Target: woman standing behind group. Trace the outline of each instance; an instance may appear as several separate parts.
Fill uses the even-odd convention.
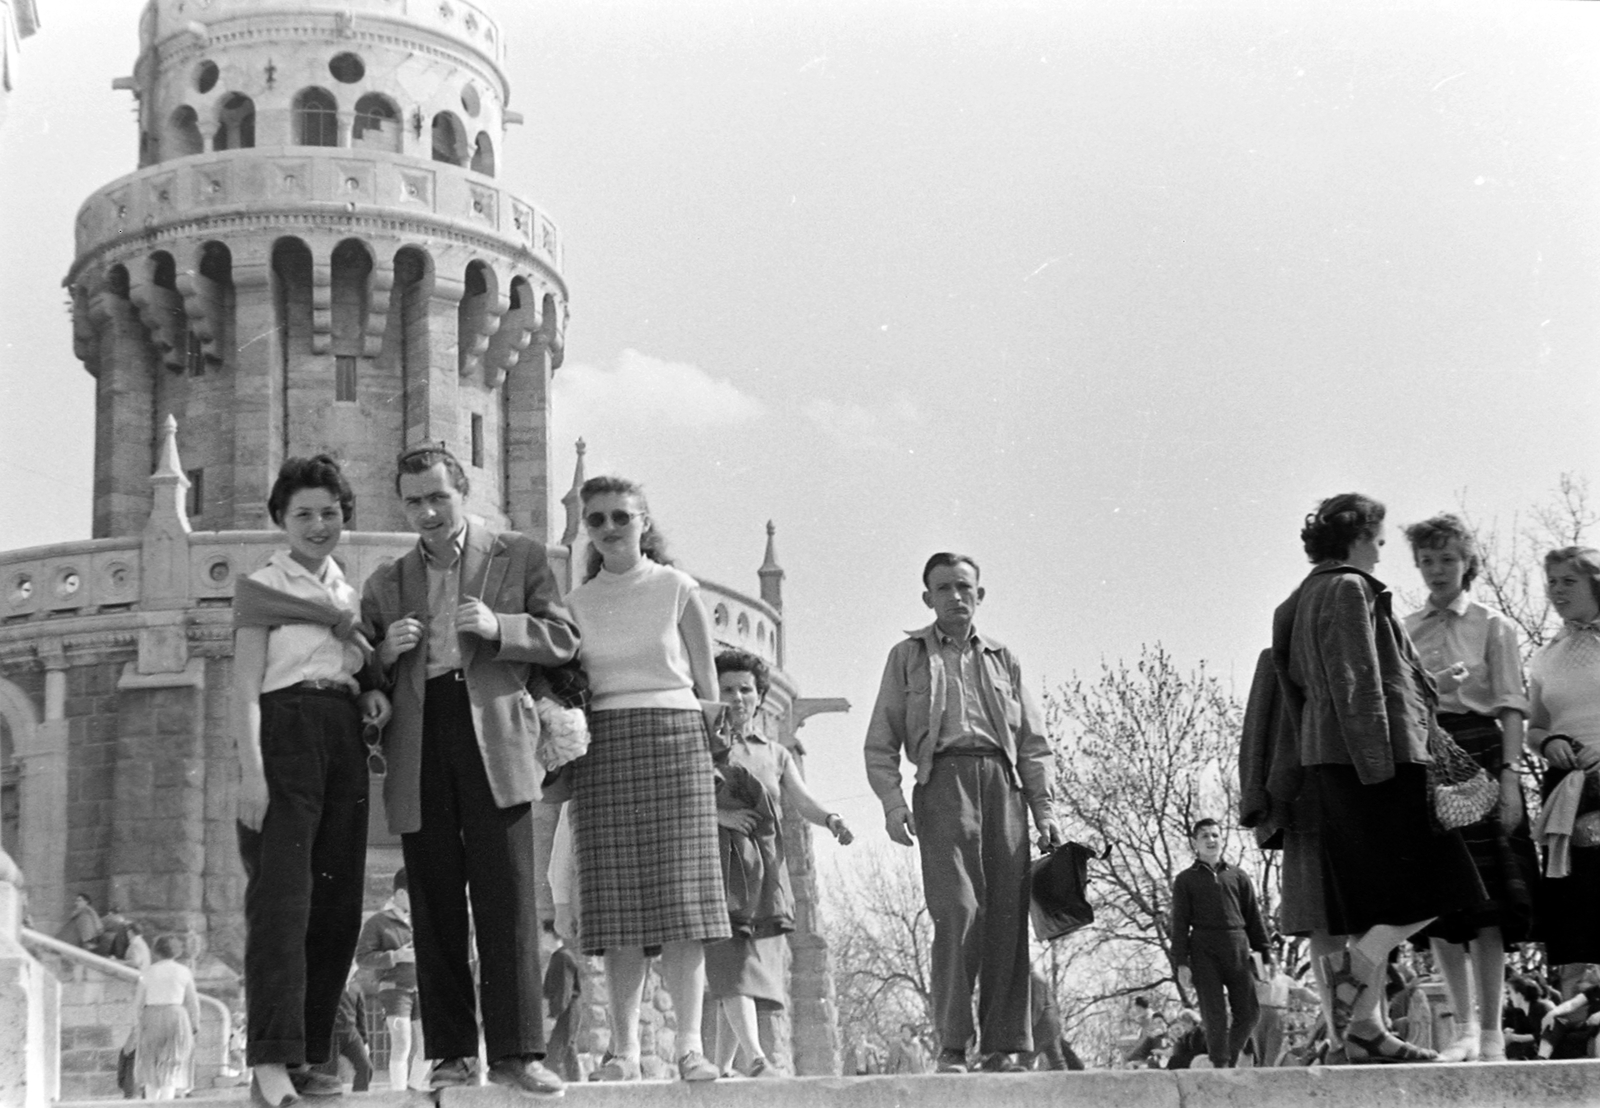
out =
[[[841,815],[828,812],[813,796],[788,749],[761,736],[757,716],[771,685],[766,662],[743,650],[729,650],[717,656],[716,665],[722,700],[727,707],[728,748],[724,774],[740,773],[761,792],[753,804],[731,804],[719,800],[717,817],[724,872],[728,877],[731,938],[709,945],[706,956],[709,991],[734,1034],[732,1040],[719,1037],[718,1069],[726,1073],[739,1047],[744,1049],[749,1077],[766,1078],[782,1076],[763,1052],[758,1030],[757,1007],[782,1008],[787,996],[784,980],[783,950],[794,924],[792,895],[781,826],[785,808],[790,806],[809,822],[827,828],[843,846],[854,840]],[[747,895],[735,898],[735,886]]]
[[[1440,1053],[1442,1061],[1506,1060],[1500,1017],[1503,1006],[1506,945],[1528,940],[1532,919],[1531,878],[1536,866],[1517,774],[1528,711],[1516,627],[1507,616],[1472,599],[1468,592],[1481,564],[1474,538],[1459,518],[1445,513],[1405,529],[1417,567],[1429,591],[1428,604],[1404,619],[1423,664],[1439,688],[1438,723],[1499,785],[1500,801],[1483,819],[1460,830],[1490,899],[1477,910],[1444,916],[1427,929],[1436,962],[1444,978],[1463,1034]]]
[[[1560,632],[1534,655],[1529,666],[1531,713],[1528,743],[1547,763],[1540,787],[1546,810],[1541,822],[1549,822],[1558,811],[1565,811],[1565,832],[1600,810],[1600,791],[1595,780],[1600,771],[1600,614],[1600,550],[1573,546],[1552,551],[1544,558],[1547,598],[1564,622]],[[1537,887],[1535,938],[1543,940],[1549,964],[1559,966],[1562,998],[1574,997],[1588,963],[1600,962],[1600,849],[1581,848],[1557,851],[1561,857],[1549,859]]]
[[[649,955],[660,952],[664,980],[678,1018],[677,1066],[684,1081],[713,1080],[718,1072],[703,1054],[701,1022],[706,979],[704,943],[731,934],[718,859],[713,770],[701,701],[717,699],[711,626],[693,578],[669,566],[641,488],[618,477],[595,477],[579,490],[591,549],[588,579],[567,596],[582,636],[580,659],[591,683],[590,748],[573,767],[572,826],[578,862],[581,946],[588,955],[605,954],[613,1044],[594,1075],[600,1080],[637,1080],[640,1075],[639,1012]]]
[[[1431,825],[1425,766],[1434,693],[1410,640],[1393,613],[1390,591],[1373,575],[1384,543],[1384,505],[1360,494],[1345,494],[1325,499],[1305,521],[1300,537],[1314,569],[1274,616],[1273,655],[1292,717],[1298,721],[1299,759],[1316,805],[1328,931],[1346,939],[1341,950],[1324,958],[1323,973],[1333,995],[1334,1032],[1350,1062],[1434,1061],[1436,1055],[1398,1039],[1385,1028],[1379,1010],[1388,955],[1398,944],[1443,913],[1479,905],[1484,890],[1459,835],[1436,833]]]

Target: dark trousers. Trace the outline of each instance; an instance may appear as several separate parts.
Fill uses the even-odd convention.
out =
[[[1235,1065],[1240,1052],[1255,1030],[1260,1010],[1256,994],[1247,937],[1243,931],[1197,930],[1191,934],[1190,967],[1205,1032],[1208,1055],[1214,1067],[1223,1068]]]
[[[979,1048],[983,1054],[1032,1051],[1028,943],[1027,939],[1029,846],[1028,811],[1021,791],[1012,784],[1004,757],[947,756],[936,757],[929,781],[913,790],[913,810],[918,833],[925,899],[934,927],[931,969],[935,1019],[942,1050],[966,1050],[973,1038],[972,995],[977,984]]]
[[[478,1056],[478,1012],[480,1005],[487,1059],[542,1056],[544,1050],[533,826],[530,803],[501,808],[494,799],[475,736],[466,684],[448,676],[427,681],[422,734],[421,771],[421,830],[402,835],[403,856],[408,872],[417,973],[425,1046],[430,1059]],[[469,902],[478,958],[478,991],[476,996],[469,959]]]
[[[355,700],[334,691],[291,688],[261,695],[261,747],[269,793],[269,805],[259,832],[238,825],[239,846],[245,873],[247,1064],[295,1064],[326,1061],[338,1004],[349,972],[361,924],[368,815],[368,775]]]

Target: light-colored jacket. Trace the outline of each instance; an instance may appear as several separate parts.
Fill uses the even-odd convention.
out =
[[[916,783],[925,785],[931,775],[936,738],[930,722],[941,718],[947,690],[944,663],[938,647],[934,624],[899,641],[889,654],[865,741],[865,758],[868,781],[889,815],[908,806],[900,785],[901,750],[916,768]],[[982,635],[977,636],[988,680],[979,690],[991,721],[1000,727],[1000,736],[1013,782],[1023,791],[1036,823],[1053,818],[1051,772],[1052,753],[1038,709],[1024,687],[1017,661],[1007,647]]]
[[[478,596],[496,614],[501,638],[491,643],[471,634],[460,635],[460,652],[477,742],[496,803],[502,808],[539,799],[544,771],[534,757],[540,729],[534,702],[526,686],[534,666],[558,667],[576,656],[580,635],[562,603],[542,546],[513,531],[496,535],[469,524],[462,549],[461,594]],[[390,832],[400,834],[420,830],[421,753],[427,646],[425,641],[401,656],[382,681],[392,700],[393,716],[383,738],[389,768],[383,793]],[[427,622],[429,612],[427,571],[417,547],[375,572],[366,581],[362,602],[363,625],[376,648],[391,622],[408,614]]]

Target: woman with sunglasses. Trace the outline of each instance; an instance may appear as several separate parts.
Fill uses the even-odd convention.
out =
[[[368,811],[368,774],[362,722],[381,727],[390,712],[383,692],[360,690],[369,648],[355,625],[360,598],[331,557],[353,512],[354,494],[336,462],[327,455],[285,461],[267,501],[269,516],[286,534],[289,547],[237,584],[234,608],[234,725],[241,772],[238,806],[238,837],[245,874],[245,989],[253,1103],[279,1108],[300,1098],[340,1095],[340,1081],[310,1069],[328,1058],[334,1021],[361,927]]]
[[[704,1056],[701,1029],[705,976],[704,943],[731,934],[719,863],[713,770],[701,702],[718,698],[710,622],[692,577],[670,566],[641,489],[629,480],[603,476],[587,480],[580,491],[590,550],[587,579],[566,598],[582,636],[580,659],[591,682],[590,751],[573,766],[572,826],[579,870],[579,931],[584,952],[605,957],[610,1006],[611,1048],[594,1075],[599,1081],[640,1079],[639,1012],[648,956],[660,952],[663,978],[677,1016],[677,1067],[685,1081],[712,1081],[718,1070]]]

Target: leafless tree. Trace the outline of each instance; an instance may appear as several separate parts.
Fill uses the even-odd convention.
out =
[[[1226,856],[1250,870],[1269,919],[1277,900],[1276,856],[1259,852],[1248,834],[1237,826],[1237,759],[1242,707],[1203,663],[1186,674],[1159,644],[1144,647],[1135,665],[1104,663],[1097,680],[1071,679],[1045,698],[1045,720],[1056,749],[1055,782],[1065,835],[1099,849],[1109,848],[1109,858],[1090,864],[1095,922],[1063,942],[1064,953],[1079,969],[1062,1000],[1063,1021],[1082,1038],[1106,1037],[1134,994],[1171,987],[1185,1004],[1191,999],[1178,988],[1171,960],[1170,911],[1173,880],[1192,863],[1187,830],[1201,817],[1216,817],[1223,826]]]
[[[1458,497],[1459,513],[1478,538],[1484,562],[1476,588],[1487,603],[1501,610],[1519,626],[1525,659],[1553,635],[1559,623],[1546,601],[1543,586],[1543,556],[1552,549],[1590,543],[1600,515],[1590,504],[1588,479],[1570,473],[1562,474],[1548,499],[1525,512],[1514,513],[1505,526],[1496,518],[1477,520],[1467,506],[1465,493]]]

